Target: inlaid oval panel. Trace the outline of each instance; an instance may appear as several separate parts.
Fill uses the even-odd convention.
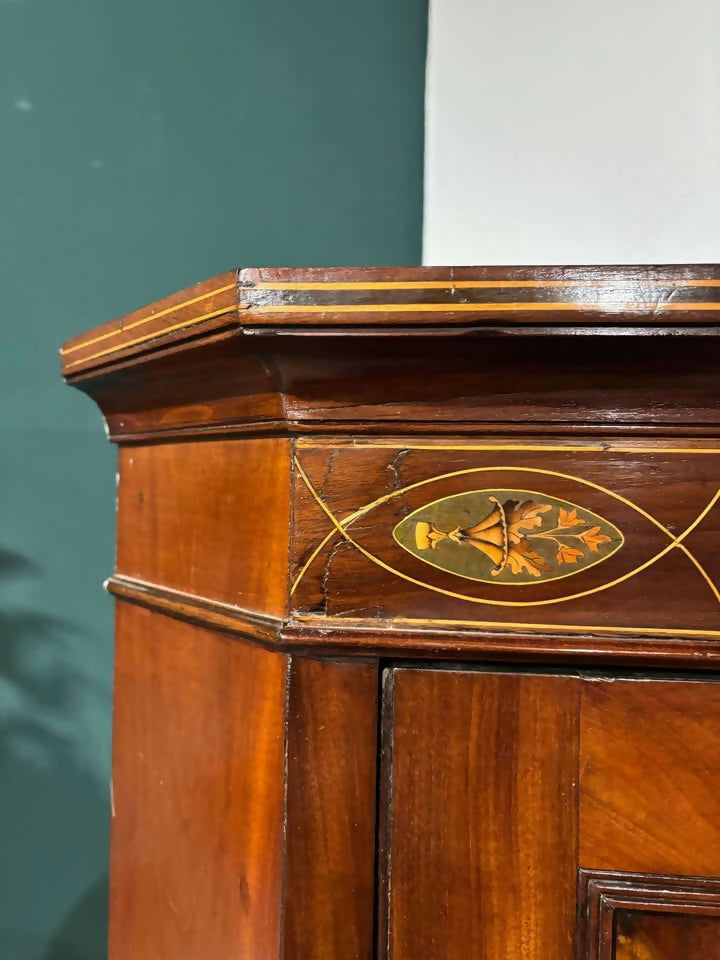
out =
[[[623,546],[624,537],[617,527],[597,514],[579,505],[534,491],[514,489],[486,489],[460,493],[431,502],[413,511],[394,528],[393,537],[404,550],[434,567],[469,579],[493,584],[520,585],[558,579],[582,571],[607,559]]]

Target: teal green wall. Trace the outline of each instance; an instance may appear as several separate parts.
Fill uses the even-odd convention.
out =
[[[235,265],[387,264],[420,262],[423,101],[426,0],[234,0],[0,0],[0,716],[0,956],[5,960],[95,960],[104,957],[113,610],[100,585],[113,566],[114,452],[106,442],[100,417],[90,400],[61,384],[56,351],[63,338]]]

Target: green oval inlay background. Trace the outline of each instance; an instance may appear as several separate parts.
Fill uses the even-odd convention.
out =
[[[617,527],[595,513],[576,504],[534,491],[501,488],[464,492],[429,503],[410,514],[395,527],[393,535],[397,543],[409,553],[432,566],[450,573],[480,582],[509,585],[525,585],[563,578],[586,569],[607,559],[623,545],[624,537]],[[496,506],[491,497],[506,505],[510,500],[520,504],[528,501],[548,508],[537,514],[542,523],[517,532],[524,542],[521,549],[540,559],[528,562],[545,568],[535,575],[526,569],[515,572],[509,562],[497,575],[493,575],[494,562],[479,549],[467,542],[458,543],[448,539],[439,539],[433,549],[420,549],[416,542],[416,527],[418,523],[431,523],[434,529],[443,533],[471,528],[486,518]],[[568,527],[561,526],[561,511],[574,511],[579,523]],[[555,540],[541,535],[559,528]],[[579,536],[584,533],[593,546]],[[608,537],[602,542],[596,542],[598,538]],[[509,514],[512,508],[506,508],[504,513]],[[574,563],[568,559],[574,555]]]

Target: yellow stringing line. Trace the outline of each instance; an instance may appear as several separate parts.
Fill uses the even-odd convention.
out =
[[[233,312],[235,306],[231,305],[175,324],[123,343],[112,346],[87,357],[83,357],[64,366],[66,370],[76,365],[88,362],[111,353],[115,353],[135,345],[164,335],[178,329],[185,328],[212,318]]]
[[[163,310],[132,322],[117,329],[81,342],[69,348],[60,350],[61,355],[66,355],[106,339],[117,336],[121,333],[148,322],[178,311],[183,308],[235,288],[237,283],[232,283],[220,288],[215,289],[204,294],[174,305]],[[165,328],[156,335],[166,331],[173,328]],[[121,346],[113,349],[121,349]]]
[[[384,443],[352,440],[341,445],[335,440],[320,442],[311,438],[298,437],[296,441],[297,446],[302,449],[340,449],[347,450],[370,449],[389,449],[435,451],[487,451],[556,452],[603,453],[614,452],[656,454],[674,453],[687,454],[701,453],[706,454],[720,454],[720,448],[695,447],[687,448],[667,446],[641,447],[637,446],[622,446],[611,440],[601,446],[587,444],[582,446],[539,444],[535,445],[509,444],[467,444],[463,445],[431,444],[399,444],[395,439]]]
[[[598,301],[581,303],[565,301],[551,302],[511,302],[507,303],[489,302],[469,303],[465,302],[421,303],[404,304],[400,303],[370,304],[310,304],[306,305],[281,303],[250,305],[250,316],[261,313],[304,314],[322,313],[333,314],[351,313],[454,312],[498,312],[597,311],[607,314],[641,311],[711,311],[720,310],[720,301],[678,301],[652,305],[642,302],[609,302]]]
[[[675,637],[679,636],[720,637],[720,631],[682,628],[656,628],[644,626],[635,627],[579,625],[498,621],[422,618],[392,617],[393,626],[403,625],[424,627],[433,626],[497,628],[526,629],[547,631],[554,630],[570,632],[589,633],[599,632],[606,634],[654,635]],[[328,627],[324,621],[337,622],[332,618],[298,613],[293,615],[293,620],[324,628]],[[367,621],[342,619],[342,629],[354,629],[367,627]]]
[[[507,280],[461,280],[419,281],[301,281],[297,282],[269,281],[256,283],[248,289],[294,291],[353,290],[446,289],[531,288],[595,287],[664,286],[689,287],[711,287],[720,286],[720,279],[672,279],[652,278],[606,279],[590,280],[578,278],[573,280],[533,280],[529,279]]]

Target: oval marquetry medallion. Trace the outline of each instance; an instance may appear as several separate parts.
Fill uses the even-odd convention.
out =
[[[493,584],[520,585],[558,579],[586,569],[607,559],[622,546],[624,539],[617,527],[597,514],[576,504],[532,491],[515,489],[488,489],[465,492],[434,501],[413,511],[394,528],[393,535],[397,543],[408,552],[434,567],[470,579]]]

